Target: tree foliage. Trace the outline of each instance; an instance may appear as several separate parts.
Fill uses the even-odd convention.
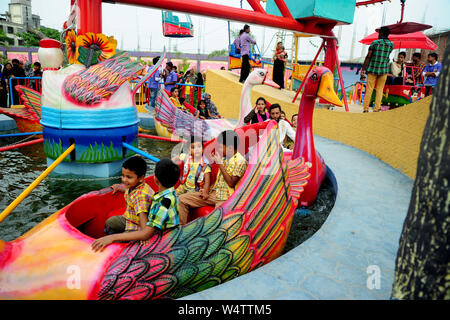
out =
[[[7,36],[3,29],[0,29],[0,45],[10,45],[14,44],[14,39],[11,38]]]
[[[16,35],[21,38],[22,41],[23,39],[24,46],[29,47],[35,47],[39,46],[39,42],[41,39],[34,33],[28,32],[25,32],[21,33],[17,33]],[[60,33],[58,30],[50,28],[42,27],[41,26],[40,31],[40,32],[44,34],[46,37],[60,41]]]

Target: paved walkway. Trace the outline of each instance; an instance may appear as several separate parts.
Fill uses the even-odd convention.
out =
[[[395,260],[400,236],[409,203],[413,182],[410,178],[369,154],[358,149],[330,140],[316,136],[315,145],[336,177],[338,188],[336,203],[328,218],[316,234],[299,246],[272,262],[250,273],[213,288],[182,298],[185,299],[237,299],[241,300],[258,299],[389,299],[394,278]],[[373,289],[368,289],[368,277],[375,277],[379,269],[379,290],[376,281],[369,281]]]

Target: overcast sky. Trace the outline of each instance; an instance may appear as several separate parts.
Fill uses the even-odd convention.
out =
[[[169,47],[169,41],[172,48],[176,45],[179,51],[195,54],[200,46],[200,53],[208,53],[214,50],[220,50],[228,47],[228,28],[227,21],[223,20],[191,15],[194,26],[194,38],[172,39],[162,37],[161,10],[151,9],[126,5],[103,3],[103,34],[112,35],[117,39],[119,48],[127,50],[135,50],[139,47],[140,51],[161,51],[164,46]],[[353,35],[355,32],[355,45],[353,51],[353,57],[361,56],[363,45],[357,42],[367,34],[373,33],[382,23],[384,7],[386,7],[385,25],[395,23],[400,19],[400,0],[393,0],[384,4],[371,5],[367,7],[355,8],[354,24],[342,26],[342,30],[339,54],[341,60],[349,59],[351,52]],[[450,30],[450,20],[448,16],[450,9],[450,0],[407,0],[404,21],[411,21],[429,24],[438,30]],[[41,16],[41,25],[54,28],[60,30],[69,13],[70,0],[32,0],[32,12]],[[261,50],[265,51],[267,56],[271,56],[274,46],[277,29],[252,25],[252,31]],[[320,38],[301,38],[299,52],[299,59],[312,59],[317,49],[314,47],[321,43]],[[240,7],[240,0],[209,0],[210,3],[222,4],[235,7]],[[0,12],[7,12],[9,0],[0,0]],[[285,43],[286,49],[290,52],[292,36],[289,31]],[[231,29],[242,29],[243,23],[231,22]],[[244,0],[244,9],[250,9],[250,5]],[[338,36],[338,31],[336,27],[334,33]]]

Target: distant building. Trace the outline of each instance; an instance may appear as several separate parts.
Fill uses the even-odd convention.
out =
[[[17,46],[23,45],[23,41],[19,39],[16,35],[18,33],[26,32],[28,28],[40,29],[40,16],[33,14],[32,15],[31,0],[10,0],[9,6],[9,10],[3,14],[0,14],[0,30],[3,30],[8,37],[14,39],[14,42],[10,43],[10,45]]]
[[[432,51],[433,50],[421,50],[422,58],[426,59],[428,54],[432,52],[436,52],[438,55],[438,61],[441,62],[443,61],[445,49],[448,43],[448,35],[450,34],[450,30],[433,34],[431,34],[426,36],[437,45],[437,49]]]

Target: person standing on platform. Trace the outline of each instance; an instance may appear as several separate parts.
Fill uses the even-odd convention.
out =
[[[374,87],[376,90],[376,94],[374,112],[379,112],[381,108],[381,104],[384,86],[387,78],[387,75],[390,71],[390,61],[389,57],[394,47],[394,43],[388,39],[390,32],[388,27],[383,26],[379,30],[379,39],[372,42],[370,46],[361,71],[361,79],[365,76],[366,70],[368,74],[367,77],[366,92],[363,105],[363,112],[369,112],[369,107]]]
[[[161,69],[157,69],[155,72],[149,79],[150,100],[149,102],[151,107],[155,108],[156,106],[156,99],[159,88],[159,84],[161,80]],[[156,56],[158,57],[153,58],[153,65],[157,64],[160,58],[160,56]]]
[[[242,35],[240,36],[241,60],[241,71],[240,78],[239,82],[244,83],[248,76],[250,72],[250,63],[249,59],[250,51],[250,45],[252,44],[256,44],[256,41],[249,36],[250,31],[250,27],[249,25],[245,25],[243,29],[244,31]]]
[[[233,45],[234,43],[235,52],[236,54],[240,54],[241,52],[240,43],[240,39],[241,35],[245,32],[244,31],[242,28],[239,32],[239,36],[234,40]]]
[[[282,42],[278,42],[277,44],[276,51],[274,56],[273,75],[273,81],[279,85],[281,90],[284,88],[284,78],[285,64],[287,60],[287,54],[284,49]]]
[[[168,91],[170,92],[173,87],[175,87],[178,80],[178,76],[176,72],[174,71],[174,67],[172,63],[173,62],[167,62],[165,72],[165,77],[164,88]]]

